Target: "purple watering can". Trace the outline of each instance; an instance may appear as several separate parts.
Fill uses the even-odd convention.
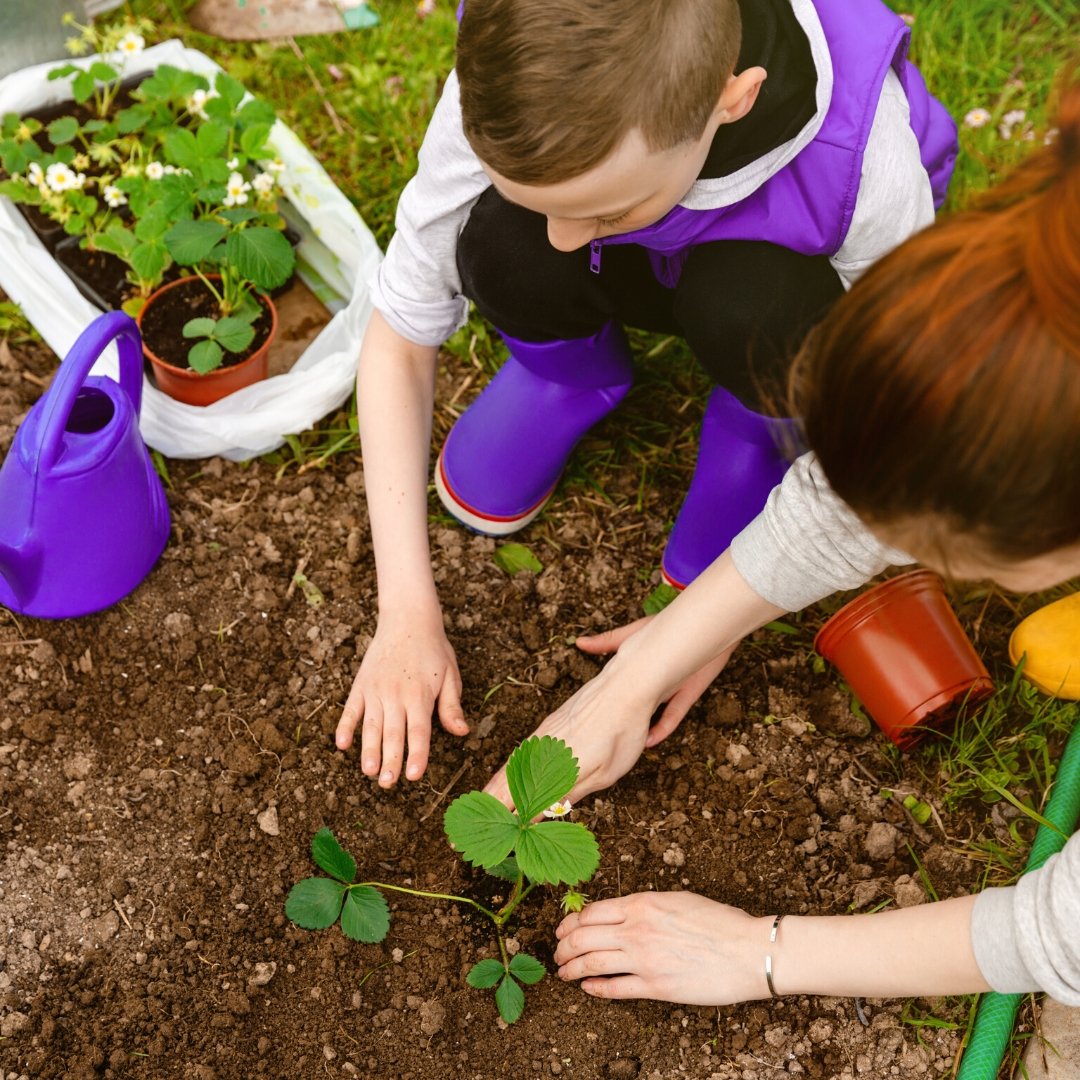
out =
[[[139,332],[133,319],[118,311],[101,315],[82,333],[57,371],[54,381],[20,427],[0,471],[0,605],[33,617],[58,618],[79,616],[105,608],[131,592],[150,571],[167,542],[170,526],[167,499],[138,430],[143,364]],[[120,381],[87,375],[103,350],[116,339],[120,363]]]

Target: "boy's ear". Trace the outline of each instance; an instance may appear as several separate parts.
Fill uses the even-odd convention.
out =
[[[739,120],[749,112],[756,101],[762,85],[767,77],[767,71],[759,65],[730,76],[717,104],[716,114],[720,124],[730,123]]]

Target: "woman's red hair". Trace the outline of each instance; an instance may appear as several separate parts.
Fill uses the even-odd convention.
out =
[[[870,269],[813,334],[801,356],[795,393],[807,436],[836,492],[871,525],[926,526],[941,537],[964,537],[985,554],[1018,561],[1080,542],[1080,83],[1074,73],[1060,96],[1056,135],[970,210],[949,216],[918,234]]]

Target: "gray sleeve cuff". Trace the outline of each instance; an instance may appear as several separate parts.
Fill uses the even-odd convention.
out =
[[[792,612],[805,607],[837,591],[857,588],[889,566],[914,562],[910,555],[882,544],[831,489],[814,454],[805,454],[794,462],[780,485],[773,490],[763,511],[732,541],[731,552],[736,569],[755,593],[776,606]]]
[[[982,975],[994,990],[1000,993],[1022,993],[1040,990],[1036,978],[1026,965],[1015,928],[1014,905],[1016,891],[1014,887],[987,889],[978,896],[972,911],[971,938],[977,965]]]
[[[1025,874],[1014,887],[988,890],[978,897],[972,915],[972,943],[980,970],[993,988],[1001,992],[1045,991],[1062,1004],[1080,1006],[1080,832],[1067,841],[1063,850],[1049,857],[1041,867]]]

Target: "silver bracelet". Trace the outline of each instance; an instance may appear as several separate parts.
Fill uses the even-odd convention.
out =
[[[765,972],[768,988],[773,999],[779,997],[775,989],[773,979],[772,957],[771,953],[767,953],[765,957]],[[769,938],[769,943],[772,944],[776,942],[779,926],[784,916],[783,914],[777,914],[772,923]]]

